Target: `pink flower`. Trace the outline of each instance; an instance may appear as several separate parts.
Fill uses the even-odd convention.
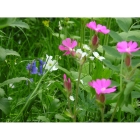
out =
[[[107,26],[103,26],[99,24],[97,26],[95,21],[92,21],[87,24],[86,25],[87,27],[91,29],[97,31],[95,32],[100,32],[104,34],[107,34],[111,31],[105,27]]]
[[[135,42],[130,41],[130,42],[127,43],[126,41],[121,41],[123,42],[118,42],[117,44],[117,48],[118,52],[122,53],[126,53],[131,54],[131,52],[135,52],[139,50],[140,48],[137,48],[138,44]]]
[[[65,73],[63,76],[64,81],[64,85],[65,89],[69,92],[71,92],[71,81],[69,77],[67,81],[67,78]]]
[[[77,46],[77,41],[73,40],[69,39],[71,38],[66,38],[66,39],[62,41],[62,45],[59,46],[59,49],[62,51],[67,51],[63,54],[65,55],[69,55],[70,54],[74,55],[75,54],[73,48]]]
[[[95,81],[93,81],[89,82],[89,85],[94,88],[95,88],[95,90],[98,95],[101,94],[111,93],[115,91],[116,91],[116,90],[115,86],[111,88],[109,88],[107,87],[111,85],[111,80],[107,79],[100,79],[102,80],[98,79]]]

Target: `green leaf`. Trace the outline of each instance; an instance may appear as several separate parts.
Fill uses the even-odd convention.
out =
[[[5,49],[0,47],[0,57],[3,61],[4,59],[5,61],[6,55]]]
[[[135,83],[136,82],[131,81],[129,82],[128,82],[125,88],[124,93],[124,101],[126,106],[131,103],[131,91],[133,90]]]
[[[27,78],[23,77],[19,77],[15,78],[9,79],[5,81],[2,83],[0,83],[0,87],[11,84],[21,82],[23,80],[24,80],[28,81],[26,80],[31,81]]]
[[[5,59],[7,55],[11,55],[20,56],[19,53],[18,53],[15,51],[7,49],[5,49],[1,47],[0,48],[0,57],[3,61]]]
[[[120,68],[119,70],[119,67],[112,65],[110,61],[106,59],[105,58],[102,62],[108,67],[113,70],[119,72]]]
[[[113,31],[110,31],[109,34],[113,39],[114,40],[116,41],[114,42],[118,42],[123,41],[122,37],[117,33]]]
[[[63,120],[68,120],[66,118],[59,114],[56,114],[55,117],[56,119]]]
[[[66,69],[60,66],[57,66],[58,68],[59,69],[68,75],[70,75],[70,72]]]
[[[103,46],[103,48],[107,54],[108,52],[109,55],[113,55],[112,56],[117,58],[121,58],[121,56],[119,52],[114,48],[109,46]]]
[[[1,88],[0,89],[0,98],[4,96],[5,95],[5,91]]]
[[[135,31],[129,31],[126,33],[126,32],[122,32],[118,34],[120,35],[123,40],[130,41],[132,40],[132,41],[139,41],[140,42],[140,30],[135,30]],[[134,39],[134,40],[133,39]],[[136,39],[136,40],[135,40]]]
[[[124,32],[128,32],[131,24],[132,24],[132,18],[116,18],[116,21],[118,25]]]
[[[50,122],[50,120],[44,116],[38,116],[37,119],[42,121],[43,122]]]
[[[140,25],[135,25],[131,27],[134,29],[139,28],[140,28]]]
[[[10,112],[10,106],[9,102],[7,98],[1,98],[0,101],[0,108],[5,114],[9,114]]]
[[[16,19],[17,18],[0,18],[0,28],[3,28],[8,26],[13,23]]]
[[[19,27],[29,29],[29,25],[26,23],[20,20],[19,21],[15,21],[10,24],[9,26],[15,27]]]
[[[135,122],[140,122],[140,116],[137,121]]]
[[[136,113],[134,109],[130,103],[128,106],[125,106],[125,104],[122,108],[122,111],[131,113],[131,114],[135,115]]]
[[[140,98],[140,92],[136,91],[132,91],[131,94],[132,98]]]

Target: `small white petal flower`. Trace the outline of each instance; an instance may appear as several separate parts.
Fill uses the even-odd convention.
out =
[[[10,89],[11,88],[15,88],[16,87],[12,84],[9,84]]]
[[[71,96],[69,97],[71,101],[74,101],[75,100],[73,96]]]
[[[104,57],[99,55],[98,52],[93,52],[93,55],[98,59],[101,61],[106,58],[104,58]]]
[[[10,97],[8,97],[8,100],[14,100]]]
[[[58,69],[57,67],[58,63],[56,60],[52,60],[53,57],[52,56],[48,56],[46,53],[46,64],[43,65],[43,68],[48,70],[51,71],[49,72],[54,71]]]
[[[90,50],[90,47],[88,45],[84,44],[83,47],[83,49],[88,50]]]
[[[82,51],[81,49],[77,49],[76,52],[76,53],[80,53],[81,55],[81,59],[85,56],[89,55],[87,53]]]
[[[92,60],[94,60],[95,57],[90,56],[89,58]]]

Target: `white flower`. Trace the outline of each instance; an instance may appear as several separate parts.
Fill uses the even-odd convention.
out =
[[[88,50],[90,50],[90,47],[88,45],[84,44],[83,47],[83,49]]]
[[[92,56],[88,57],[92,60],[94,60],[95,57]]]
[[[10,89],[11,88],[15,88],[16,87],[12,84],[9,84]]]
[[[101,61],[106,58],[104,58],[104,57],[99,55],[98,52],[93,52],[93,55],[98,59]],[[92,60],[95,58],[91,56],[92,57],[88,57]]]
[[[8,100],[14,100],[10,97],[8,97]]]
[[[69,97],[71,101],[74,101],[75,100],[73,96],[71,96]]]
[[[61,22],[59,20],[58,28],[59,26],[59,30],[62,30]]]
[[[89,55],[87,53],[82,51],[81,49],[77,49],[76,51],[77,55],[79,52],[81,55],[81,59],[85,56]]]
[[[57,67],[58,63],[56,60],[52,60],[53,57],[51,56],[46,55],[46,64],[43,65],[43,67],[51,72],[52,71],[54,71],[58,69]]]
[[[83,85],[83,80],[81,80],[80,81]],[[75,79],[75,81],[78,81],[78,79]]]

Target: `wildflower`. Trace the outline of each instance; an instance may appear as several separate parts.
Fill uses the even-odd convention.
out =
[[[75,100],[73,96],[71,96],[69,97],[71,101],[74,101]]]
[[[66,74],[63,75],[64,85],[65,89],[70,93],[71,93],[71,81],[69,77],[67,80]]]
[[[16,87],[12,84],[9,84],[10,89],[11,88],[15,88]]]
[[[116,87],[115,89],[116,86],[111,87],[113,88],[108,88],[111,84],[111,80],[107,79],[100,79],[102,80],[98,79],[95,81],[89,82],[89,85],[94,88],[95,88],[96,93],[99,95],[100,94],[104,94],[111,93],[115,91],[116,91]]]
[[[82,59],[83,57],[89,55],[87,53],[82,51],[81,49],[77,49],[76,52],[76,56],[77,54],[78,58]]]
[[[59,45],[59,49],[62,51],[67,51],[63,54],[66,55],[70,55],[68,54],[75,55],[75,51],[73,50],[77,45],[77,41],[73,40],[69,39],[71,38],[66,38],[66,39],[62,41],[62,45]]]
[[[87,27],[91,29],[96,31],[97,32],[95,33],[100,32],[104,34],[107,34],[111,31],[105,27],[107,26],[103,26],[99,24],[97,26],[95,21],[92,21],[87,24],[86,25]]]
[[[53,57],[51,56],[46,55],[47,59],[46,58],[46,63],[47,64],[43,65],[43,67],[51,72],[57,70],[58,68],[57,69],[58,62],[56,60],[52,60]]]
[[[97,35],[95,34],[92,39],[92,44],[94,48],[92,49],[97,49],[99,43],[99,39]]]
[[[122,53],[126,53],[131,55],[131,52],[135,52],[139,50],[140,48],[137,48],[138,44],[135,42],[130,41],[130,42],[127,43],[126,41],[121,41],[123,42],[118,42],[117,44],[117,48],[118,52]]]
[[[38,74],[41,75],[43,74],[43,65],[46,63],[42,61],[44,60],[39,59],[39,70]]]
[[[99,55],[98,52],[93,52],[93,54],[98,60],[103,61],[101,60],[106,59],[104,57]],[[94,60],[94,57],[92,56],[88,57],[92,60]]]
[[[88,50],[90,50],[90,47],[88,45],[84,44],[83,47],[83,49]]]
[[[27,65],[26,69],[30,71],[28,72],[31,72],[31,74],[37,74],[38,72],[38,68],[36,66],[36,61],[31,62],[33,63]]]
[[[59,30],[62,30],[61,22],[59,20],[58,28],[59,26]]]
[[[42,21],[42,23],[45,25],[43,26],[49,27],[49,20],[44,20],[46,21]]]
[[[8,97],[8,99],[9,101],[14,100],[10,97]]]

